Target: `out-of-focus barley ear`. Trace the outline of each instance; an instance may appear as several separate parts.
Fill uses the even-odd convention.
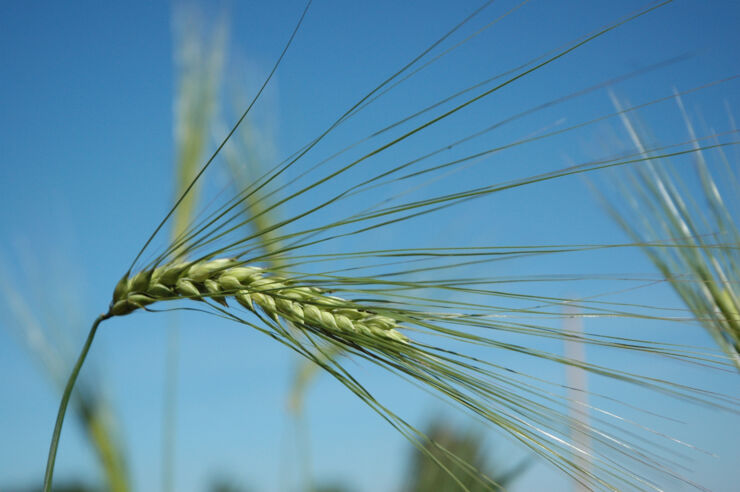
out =
[[[106,488],[112,492],[130,492],[129,473],[123,443],[119,433],[120,427],[100,380],[89,375],[80,381],[79,386],[71,401],[75,416],[79,419],[83,429],[85,438],[93,450],[98,461]],[[11,313],[21,336],[32,356],[37,359],[50,379],[60,388],[64,388],[65,381],[62,376],[68,372],[70,363],[67,359],[67,354],[62,349],[66,343],[55,343],[50,337],[50,327],[43,323],[37,313],[44,310],[49,310],[48,319],[61,319],[65,317],[53,315],[49,306],[56,300],[51,297],[56,290],[50,287],[46,297],[33,308],[26,300],[15,283],[9,281],[9,275],[6,268],[0,268],[0,292]]]
[[[643,249],[653,263],[695,316],[740,371],[740,232],[733,211],[737,209],[738,186],[734,169],[738,166],[727,165],[714,171],[724,173],[721,184],[715,181],[704,150],[700,148],[698,138],[678,92],[673,91],[692,146],[696,151],[693,155],[696,173],[701,186],[700,190],[693,190],[681,183],[681,175],[668,163],[652,157],[647,152],[649,138],[633,119],[623,113],[621,121],[632,143],[646,158],[645,165],[624,177],[620,187],[623,202],[627,207],[617,205],[613,200],[607,204],[611,215],[635,241],[646,245]],[[729,162],[722,148],[716,148],[714,154],[719,161]],[[623,103],[611,92],[612,101],[619,111],[623,108]]]

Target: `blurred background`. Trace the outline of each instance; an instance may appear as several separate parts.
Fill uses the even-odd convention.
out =
[[[125,3],[0,2],[0,9],[0,209],[0,491],[39,491],[62,386],[93,318],[107,309],[113,286],[183,188],[229,130],[267,76],[304,8],[303,2]],[[57,464],[55,490],[272,491],[420,491],[460,489],[388,424],[342,386],[258,332],[202,313],[137,314],[105,323],[98,334],[65,423]],[[381,158],[392,165],[534,107],[539,109],[483,137],[469,152],[538,136],[614,113],[618,104],[635,105],[666,98],[632,116],[656,146],[692,142],[687,116],[709,143],[737,141],[739,44],[737,3],[677,1],[623,26],[526,77]],[[190,204],[180,209],[165,242],[222,188],[245,186],[318,135],[349,107],[480,6],[480,2],[316,2],[271,83]],[[412,238],[428,247],[458,245],[616,245],[631,242],[629,229],[609,215],[600,198],[618,208],[629,204],[630,174],[619,168],[519,187],[403,227],[390,228],[363,240],[347,238],[338,243],[343,250],[401,248]],[[333,133],[309,159],[312,163],[431,103],[541,56],[647,5],[643,2],[497,2],[438,49],[439,53],[501,17],[500,21],[371,106],[359,120]],[[666,308],[666,321],[579,317],[577,312],[556,312],[548,322],[556,329],[587,330],[645,339],[659,338],[705,350],[717,350],[716,336],[692,318],[681,292],[665,280],[655,261],[640,248],[616,248],[490,263],[485,270],[515,292],[564,299],[598,297],[609,302]],[[345,364],[384,404],[513,490],[579,490],[578,485],[507,438],[422,390],[366,364],[349,361]],[[562,366],[526,365],[528,372],[642,406],[620,409],[621,414],[702,449],[674,457],[682,476],[714,491],[731,491],[740,479],[740,428],[736,414],[617,386]],[[616,116],[502,152],[429,184],[426,190],[506,181],[640,150],[630,125]],[[681,363],[656,367],[653,360],[630,354],[629,369],[662,372],[688,385],[698,385],[736,399],[740,398],[737,370],[714,371]],[[737,217],[737,146],[707,157],[730,216]],[[695,175],[693,155],[671,159],[677,178],[702,209],[702,183]],[[555,349],[569,356],[606,364],[623,360],[592,347],[566,346],[558,340]],[[299,201],[273,211],[268,220],[289,216],[307,205]],[[341,190],[368,176],[360,169],[335,183]],[[497,362],[515,368],[528,363],[511,352]],[[640,204],[635,215],[621,215],[637,229],[640,223]],[[689,490],[687,483],[675,482],[669,490]],[[321,216],[309,219],[308,226],[331,218]],[[406,192],[397,182],[388,192]],[[672,95],[683,91],[681,108]],[[257,203],[243,213],[259,213]]]

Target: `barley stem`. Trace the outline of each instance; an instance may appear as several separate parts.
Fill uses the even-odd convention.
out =
[[[99,315],[93,323],[85,343],[72,371],[67,382],[61,401],[52,437],[44,480],[43,492],[51,492],[52,479],[57,451],[63,422],[66,411],[77,377],[84,362],[99,325],[103,321],[111,317],[113,315],[110,312]]]

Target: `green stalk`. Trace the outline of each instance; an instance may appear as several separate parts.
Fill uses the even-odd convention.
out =
[[[162,440],[163,449],[162,454],[162,492],[173,492],[174,488],[174,462],[176,430],[177,392],[179,352],[179,327],[177,322],[171,319],[167,337],[167,344],[165,368],[165,391],[163,403]]]
[[[99,316],[93,323],[84,345],[76,363],[70,375],[65,388],[60,405],[51,441],[44,481],[43,492],[51,492],[52,479],[57,451],[64,418],[68,404],[80,370],[87,356],[90,347],[100,323],[113,315],[109,312]]]

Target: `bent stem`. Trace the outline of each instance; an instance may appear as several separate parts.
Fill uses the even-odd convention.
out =
[[[113,316],[112,313],[108,312],[97,317],[92,326],[81,352],[69,377],[62,397],[52,437],[44,480],[43,492],[51,492],[52,479],[56,456],[63,422],[67,407],[80,370],[84,362],[99,325],[103,321]]]

